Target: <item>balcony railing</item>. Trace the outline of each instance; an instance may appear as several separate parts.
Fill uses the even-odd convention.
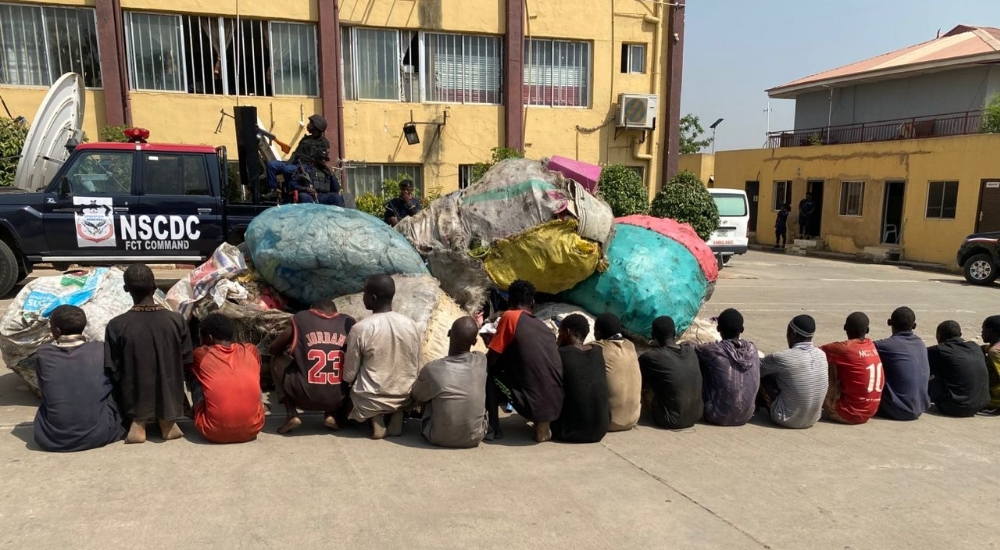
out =
[[[771,132],[768,137],[768,147],[772,148],[832,144],[843,144],[888,141],[974,134],[980,133],[983,111],[972,111],[845,125],[777,132]]]

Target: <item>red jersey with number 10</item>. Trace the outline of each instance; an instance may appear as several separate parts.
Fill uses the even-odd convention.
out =
[[[860,340],[851,340],[824,345],[821,349],[826,353],[830,366],[835,370],[840,393],[835,405],[836,413],[846,421],[857,424],[864,423],[877,413],[884,384],[883,368],[877,351],[872,341],[868,338]]]
[[[335,313],[329,314],[312,309],[295,314],[292,320],[294,335],[289,352],[296,364],[286,371],[284,382],[285,391],[298,407],[307,410],[333,411],[339,408],[346,394],[341,381],[345,344],[348,334],[356,322],[351,316]]]

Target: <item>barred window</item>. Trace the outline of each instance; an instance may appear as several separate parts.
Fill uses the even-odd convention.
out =
[[[11,85],[49,86],[65,73],[74,72],[82,75],[85,87],[100,88],[102,83],[96,24],[96,11],[91,8],[77,8],[0,4],[0,84]]]
[[[435,102],[477,103],[500,104],[501,57],[499,37],[446,34],[427,34],[425,38],[427,73],[427,100]]]
[[[418,32],[349,27],[342,34],[343,69],[345,92],[347,99],[389,100],[393,101],[416,102],[420,100],[420,66],[419,37]]]
[[[786,205],[791,205],[792,199],[792,181],[774,181],[774,190],[772,208],[773,211],[780,211]]]
[[[316,28],[313,24],[274,22],[259,20],[187,15],[181,16],[136,12],[125,12],[125,21],[130,83],[134,89],[177,91],[197,94],[266,96],[281,95],[306,95],[315,96],[319,94]]]
[[[390,164],[360,164],[358,165],[348,165],[346,171],[346,188],[354,197],[358,197],[368,192],[381,195],[383,182],[388,179],[398,179],[405,176],[414,182],[416,195],[422,195],[423,190],[422,179],[422,165]]]
[[[858,181],[846,181],[841,183],[841,192],[839,214],[842,216],[862,216],[863,212],[864,186],[864,182]]]
[[[591,46],[589,42],[575,42],[540,39],[527,39],[525,47],[524,80],[524,91],[526,104],[533,105],[579,107],[587,107],[590,103]]]
[[[459,167],[459,183],[458,187],[460,190],[468,188],[472,183],[473,178],[476,165],[472,164],[461,164]]]

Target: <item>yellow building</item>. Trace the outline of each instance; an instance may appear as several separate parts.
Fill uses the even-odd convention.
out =
[[[796,100],[795,129],[770,133],[769,148],[683,156],[679,164],[713,187],[745,189],[751,200],[751,228],[760,244],[773,245],[776,241],[774,226],[781,205],[791,206],[788,235],[792,240],[801,233],[818,238],[831,251],[851,254],[896,252],[907,261],[938,263],[957,270],[956,253],[964,237],[977,231],[1000,231],[1000,134],[984,134],[984,105],[1000,93],[1000,28],[959,26],[933,40],[817,74],[768,90],[770,97]],[[805,229],[798,226],[800,203],[810,192],[816,209]]]
[[[8,0],[0,3],[0,92],[12,114],[31,118],[52,81],[66,71],[83,73],[87,88],[84,130],[93,141],[105,126],[132,125],[150,129],[153,141],[223,145],[236,154],[232,107],[254,105],[264,125],[284,141],[293,143],[303,135],[306,117],[321,112],[330,123],[331,157],[344,168],[348,187],[356,192],[379,189],[382,179],[408,173],[424,190],[439,187],[446,192],[466,184],[473,164],[489,159],[493,147],[503,146],[524,151],[530,157],[564,156],[592,163],[634,165],[653,190],[675,168],[684,7],[652,0],[375,0],[173,0]],[[656,97],[619,110],[619,94]],[[403,125],[413,122],[420,143],[408,146]]]

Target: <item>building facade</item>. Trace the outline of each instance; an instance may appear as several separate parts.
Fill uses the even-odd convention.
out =
[[[759,244],[775,244],[774,224],[781,205],[792,206],[790,238],[800,233],[796,221],[799,202],[810,192],[817,207],[805,234],[820,237],[828,249],[853,255],[871,249],[893,250],[907,260],[941,264],[955,269],[956,252],[964,237],[975,232],[1000,229],[1000,133],[984,133],[984,106],[1000,92],[1000,28],[959,26],[936,39],[821,73],[768,90],[772,98],[788,98],[796,100],[795,129],[770,133],[769,148],[719,152],[714,155],[684,155],[680,164],[714,187],[745,189],[751,200],[751,227]]]
[[[593,163],[633,165],[653,191],[676,166],[684,7],[651,0],[484,0],[472,3],[459,0],[286,0],[176,1],[131,0],[0,1],[0,92],[13,116],[32,117],[49,85],[64,72],[80,72],[87,86],[84,131],[95,141],[105,126],[129,125],[148,128],[154,141],[223,145],[236,154],[232,107],[254,105],[263,124],[280,139],[293,144],[305,133],[305,120],[313,113],[323,114],[330,123],[331,158],[339,160],[349,188],[356,193],[380,190],[382,179],[407,174],[424,190],[439,188],[446,193],[467,184],[472,165],[490,158],[493,147],[510,147],[535,158],[559,155]],[[620,127],[619,94],[654,94],[659,103],[646,128]],[[412,122],[420,142],[409,146],[403,128]]]

